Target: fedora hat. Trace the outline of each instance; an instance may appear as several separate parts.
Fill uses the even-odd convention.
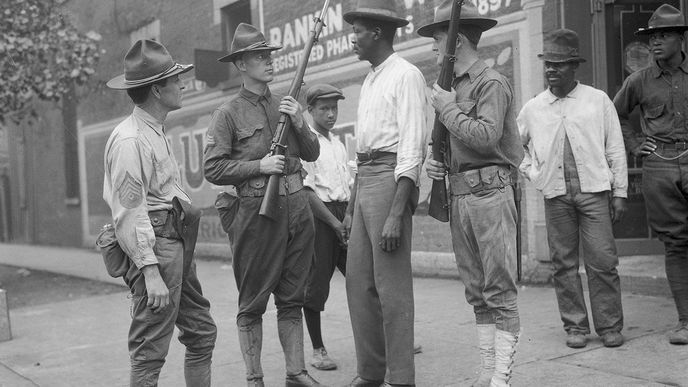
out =
[[[433,22],[422,26],[417,30],[417,34],[424,37],[432,37],[436,29],[441,28],[448,28],[451,15],[452,4],[457,0],[445,0],[436,10]],[[481,17],[478,12],[477,7],[469,1],[464,1],[461,11],[460,21],[459,25],[472,25],[484,32],[490,29],[496,25],[497,21],[493,19]]]
[[[259,51],[272,51],[281,49],[283,47],[279,45],[272,45],[268,44],[262,32],[252,25],[245,23],[240,23],[236,28],[231,45],[231,52],[217,60],[221,62],[232,62],[246,52]]]
[[[674,30],[682,32],[688,30],[688,26],[685,25],[684,17],[678,9],[667,4],[664,4],[657,8],[648,21],[648,28],[640,28],[634,33],[637,35],[646,35],[658,31]]]
[[[129,50],[125,56],[124,63],[124,73],[113,78],[105,84],[110,88],[122,90],[140,87],[159,81],[163,79],[189,71],[194,67],[193,64],[183,65],[175,62],[165,47],[157,41],[145,39],[136,41]]]
[[[568,29],[557,29],[548,34],[544,40],[544,48],[542,54],[538,54],[538,58],[542,59],[543,61],[559,63],[568,62],[585,62],[586,60],[579,55],[579,39],[576,32]]]
[[[345,99],[345,98],[341,90],[331,85],[322,83],[314,85],[308,89],[306,96],[306,100],[308,105],[313,105],[315,101],[319,99],[334,98],[338,100],[341,99]]]
[[[343,20],[352,25],[355,19],[360,18],[379,20],[394,23],[397,28],[407,25],[409,21],[399,16],[396,9],[396,4],[394,0],[358,0],[357,6],[353,11],[347,12],[343,15]]]

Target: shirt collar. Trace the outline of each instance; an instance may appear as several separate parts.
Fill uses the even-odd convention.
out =
[[[242,85],[239,93],[241,97],[242,97],[254,105],[257,105],[261,98],[262,97],[263,97],[267,100],[271,97],[271,93],[269,88],[266,88],[266,91],[264,95],[258,95],[247,89]]]
[[[657,62],[653,60],[651,66],[651,70],[652,74],[655,78],[659,78],[664,70],[660,67],[659,66]],[[679,69],[681,69],[684,73],[688,73],[688,56],[686,56],[682,51],[683,62],[679,65]]]
[[[309,123],[309,127],[312,132],[315,133],[318,138],[323,138],[329,141],[331,140],[332,135],[331,132],[329,137],[325,136],[316,129],[314,125],[312,127]]]
[[[489,68],[485,62],[478,58],[468,69],[465,73],[457,77],[458,78],[468,75],[471,83],[473,83],[485,70]]]
[[[159,121],[151,115],[146,111],[138,106],[135,106],[132,114],[137,118],[143,121],[152,129],[159,135],[163,136],[164,134],[163,127],[163,123]]]
[[[375,66],[371,66],[371,71],[376,72],[378,72],[382,70],[386,67],[392,62],[398,58],[398,53],[394,52],[389,56],[381,63],[376,67]]]
[[[547,88],[547,93],[545,97],[546,101],[550,104],[552,104],[558,100],[563,99],[553,94],[550,88]],[[576,80],[576,86],[563,98],[571,98],[576,99],[580,91],[580,86],[579,88],[580,83]]]

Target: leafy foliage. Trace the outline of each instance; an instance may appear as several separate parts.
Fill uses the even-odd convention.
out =
[[[52,101],[57,101],[70,90],[73,84],[83,85],[95,71],[99,56],[97,43],[101,36],[94,32],[83,34],[79,32],[64,13],[63,6],[66,0],[0,0],[0,123],[9,117],[17,122],[30,111],[31,101],[35,98]]]

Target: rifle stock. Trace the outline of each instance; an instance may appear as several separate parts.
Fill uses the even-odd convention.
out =
[[[437,84],[445,90],[450,90],[453,79],[456,46],[459,30],[459,25],[461,10],[464,0],[455,0],[452,5],[451,15],[448,30],[444,57],[440,73]],[[428,214],[439,221],[446,222],[449,220],[449,206],[447,196],[446,180],[444,178],[440,180],[433,180],[432,185],[428,210]],[[442,123],[439,118],[439,112],[436,113],[432,134],[432,155],[434,160],[445,163],[445,154],[447,147],[447,129]]]
[[[315,19],[314,28],[311,32],[311,38],[304,47],[300,61],[290,87],[288,95],[297,98],[301,87],[312,48],[317,41],[324,25],[324,18],[330,0],[325,0],[320,16]],[[264,197],[261,203],[259,214],[273,220],[277,219],[279,200],[279,185],[282,174],[274,174],[269,176]],[[271,147],[271,156],[280,155],[285,155],[287,146],[286,141],[287,137],[287,133],[291,125],[291,121],[289,115],[282,113],[279,119]]]

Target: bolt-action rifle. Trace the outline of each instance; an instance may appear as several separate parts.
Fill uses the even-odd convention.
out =
[[[296,70],[295,76],[291,84],[288,94],[297,100],[302,85],[305,72],[313,45],[317,42],[323,27],[325,26],[324,21],[325,14],[330,0],[325,0],[325,3],[319,16],[314,19],[314,27],[311,33],[311,39],[307,41],[302,53],[300,61]],[[272,174],[269,178],[266,189],[265,195],[260,207],[259,214],[274,220],[277,216],[279,196],[279,185],[282,174]],[[286,141],[288,131],[292,123],[288,114],[282,113],[278,122],[271,146],[271,156],[280,155],[285,155],[287,146]]]
[[[450,90],[453,79],[454,66],[456,59],[455,53],[457,40],[459,32],[459,25],[461,10],[464,0],[457,0],[453,2],[449,24],[445,51],[440,73],[437,84],[445,90]],[[449,219],[449,213],[446,182],[444,178],[440,180],[433,180],[429,203],[428,214],[434,218],[442,222],[447,222]],[[436,113],[432,134],[432,156],[435,161],[439,161],[445,163],[445,154],[447,147],[447,130],[443,123],[439,120],[439,112]]]

